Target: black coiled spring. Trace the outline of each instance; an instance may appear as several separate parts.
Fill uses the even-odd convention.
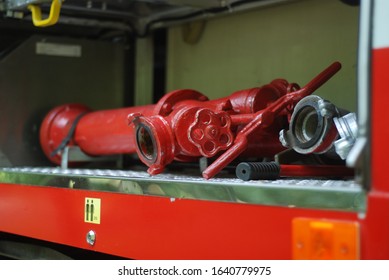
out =
[[[265,180],[272,180],[280,178],[280,165],[275,162],[243,162],[237,165],[236,172],[236,176],[240,179],[245,181],[262,179]]]

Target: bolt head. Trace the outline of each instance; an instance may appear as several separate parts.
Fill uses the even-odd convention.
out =
[[[95,244],[96,240],[96,233],[92,230],[91,230],[87,233],[86,238],[86,240],[89,245],[93,246]]]

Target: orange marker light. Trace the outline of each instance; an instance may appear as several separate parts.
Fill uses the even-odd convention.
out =
[[[359,224],[356,222],[345,221],[323,220],[303,218],[295,218],[292,223],[292,247],[293,259],[315,259],[324,260],[339,259],[348,260],[359,259],[360,255],[359,248]]]

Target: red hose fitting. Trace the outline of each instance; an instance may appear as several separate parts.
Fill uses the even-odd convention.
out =
[[[164,118],[158,115],[147,118],[138,113],[133,113],[128,116],[129,121],[135,124],[135,135],[137,151],[139,157],[143,163],[150,167],[148,170],[149,174],[153,175],[161,173],[166,165],[170,163],[174,160],[174,136],[171,127]]]

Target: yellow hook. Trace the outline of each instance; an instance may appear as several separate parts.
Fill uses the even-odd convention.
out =
[[[42,19],[41,8],[37,5],[27,5],[29,6],[27,8],[31,11],[32,15],[33,24],[38,27],[45,27],[50,26],[56,24],[59,18],[61,6],[62,4],[62,0],[53,0],[51,5],[49,17],[45,19]]]

